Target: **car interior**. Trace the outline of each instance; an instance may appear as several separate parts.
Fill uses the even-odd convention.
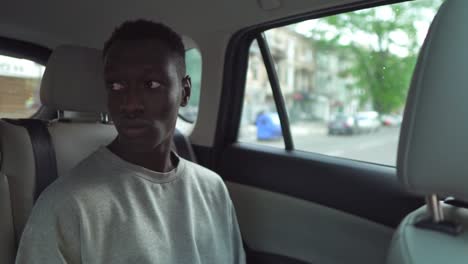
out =
[[[422,0],[406,1],[384,0],[356,0],[308,1],[304,0],[174,1],[145,0],[137,1],[31,1],[19,0],[3,2],[0,16],[0,263],[14,263],[19,240],[34,203],[44,189],[58,177],[62,176],[100,146],[108,145],[117,133],[108,115],[103,75],[102,46],[114,28],[124,21],[142,18],[165,23],[181,34],[187,51],[187,60],[197,57],[196,63],[187,63],[188,70],[198,87],[194,93],[194,104],[179,113],[173,147],[181,157],[211,169],[223,177],[235,207],[248,263],[295,264],[320,263],[466,263],[468,259],[468,164],[465,159],[468,155],[468,125],[462,122],[468,113],[467,97],[468,41],[468,0]],[[335,69],[352,63],[344,43],[357,41],[361,53],[379,45],[367,34],[354,34],[356,39],[341,40],[325,37],[315,41],[309,60],[316,62],[313,67],[299,66],[301,70],[284,69],[279,62],[291,60],[290,65],[303,63],[299,47],[307,52],[311,39],[325,31],[348,32],[354,24],[371,31],[375,29],[366,17],[368,9],[378,18],[394,12],[386,21],[410,19],[420,10],[427,27],[417,26],[412,35],[421,35],[421,44],[404,52],[395,47],[384,59],[399,65],[413,53],[411,70],[404,69],[408,80],[398,109],[403,117],[401,127],[384,127],[375,132],[355,135],[327,135],[326,120],[331,120],[334,109],[342,111],[370,111],[365,104],[352,103],[345,106],[335,98],[356,98],[360,93],[319,92],[326,87],[340,86],[339,82],[320,86],[318,77],[309,83],[307,78]],[[281,132],[279,139],[257,139],[255,118],[266,104],[279,116]],[[288,78],[297,72],[309,77],[298,77],[302,86],[310,86],[308,102],[295,90],[288,91]],[[322,121],[296,119],[303,112],[326,116]],[[328,149],[332,143],[355,149],[355,156],[347,156],[347,151]],[[351,13],[366,23],[335,19]],[[359,77],[360,71],[348,71],[346,77],[350,84]],[[324,21],[344,29],[340,31],[313,21]],[[307,33],[299,33],[302,24],[311,22]],[[401,24],[393,23],[395,33],[404,30]],[[282,42],[288,43],[288,49],[277,48]],[[389,156],[389,161],[379,162],[377,158]],[[307,104],[315,104],[316,108],[303,108]],[[372,64],[373,56],[362,62]],[[378,80],[383,88],[387,78]],[[264,86],[254,83],[262,78]],[[259,64],[259,72],[250,69]]]

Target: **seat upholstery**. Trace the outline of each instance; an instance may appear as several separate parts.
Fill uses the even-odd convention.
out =
[[[10,197],[9,185],[8,180],[5,175],[0,173],[0,237],[0,259],[1,263],[13,263],[15,255],[15,250],[14,231],[12,215],[12,211]]]
[[[452,196],[461,201],[468,202],[468,139],[468,122],[464,122],[468,115],[468,49],[468,31],[466,27],[468,20],[468,0],[447,0],[441,7],[432,24],[420,54],[409,93],[400,139],[397,167],[397,172],[400,182],[409,191],[426,196],[435,194],[443,197]],[[387,262],[391,264],[424,263],[448,263],[455,264],[468,262],[468,209],[443,203],[442,211],[447,222],[458,224],[463,229],[458,235],[452,235],[445,232],[422,228],[415,225],[422,220],[429,219],[435,223],[426,206],[412,213],[405,218],[394,235]]]
[[[440,232],[414,227],[418,222],[428,217],[427,208],[423,207],[408,215],[402,222],[394,235],[391,245],[387,261],[390,264],[423,264],[440,264],[442,263],[459,264],[468,262],[468,234],[466,230],[462,233],[456,236]],[[468,227],[468,210],[463,208],[459,208],[445,205],[443,208],[446,218],[455,221],[465,227]]]
[[[0,263],[12,263],[15,254],[15,249],[34,203],[33,197],[35,188],[35,166],[32,145],[28,133],[25,128],[2,121],[0,121],[0,152],[2,156],[0,167],[1,176],[0,181],[1,212],[2,218],[0,224],[1,241],[0,246]],[[49,59],[41,86],[41,100],[44,105],[52,109],[85,113],[97,113],[106,112],[106,97],[102,72],[101,51],[82,47],[62,46],[55,50]],[[54,149],[56,153],[58,176],[61,176],[100,146],[106,145],[117,135],[114,126],[100,123],[98,119],[89,119],[77,121],[68,119],[66,123],[61,120],[51,121],[48,127]]]
[[[49,130],[54,144],[57,161],[57,168],[59,177],[65,174],[79,162],[89,155],[100,146],[104,146],[110,143],[117,133],[113,125],[94,123],[55,123]]]
[[[467,86],[468,82],[468,32],[466,26],[468,22],[468,1],[458,0],[448,0],[441,7],[432,24],[420,55],[409,93],[401,135],[398,157],[398,175],[402,184],[408,189],[421,194],[434,193],[449,196],[453,195],[460,199],[468,200],[467,182],[468,163],[465,159],[468,155],[468,141],[466,137],[468,129],[468,123],[464,122],[468,114],[467,100],[468,96]]]
[[[11,215],[13,222],[14,232],[14,236],[10,238],[11,242],[16,243],[33,205],[34,183],[34,158],[30,139],[26,130],[20,127],[14,126],[0,120],[0,151],[2,154],[2,161],[0,169],[0,173],[4,175],[8,184],[8,189],[11,205]]]
[[[49,59],[41,84],[40,93],[42,104],[54,109],[81,112],[96,113],[107,112],[106,95],[103,76],[103,65],[101,53],[99,50],[88,48],[64,45],[56,48]]]

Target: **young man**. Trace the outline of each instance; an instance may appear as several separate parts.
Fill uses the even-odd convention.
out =
[[[74,168],[68,176],[60,178],[45,191],[36,204],[22,237],[16,263],[91,263],[114,264],[118,263],[163,264],[201,263],[206,264],[245,263],[245,256],[233,206],[222,179],[213,172],[179,157],[170,150],[179,107],[187,104],[190,94],[191,82],[185,71],[185,50],[180,36],[164,25],[142,20],[124,23],[116,29],[104,46],[103,57],[105,66],[104,73],[108,95],[108,108],[119,135],[109,146],[101,148]]]

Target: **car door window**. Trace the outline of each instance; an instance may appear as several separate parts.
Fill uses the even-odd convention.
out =
[[[249,63],[248,68],[243,110],[239,135],[239,141],[270,145],[282,148],[285,146],[282,133],[279,117],[276,108],[271,87],[266,69],[262,59],[257,41],[253,41],[249,51]]]
[[[382,6],[315,19],[268,30],[264,32],[275,67],[288,115],[293,142],[296,150],[300,150],[356,160],[392,166],[396,164],[396,155],[400,129],[407,94],[418,54],[427,32],[429,26],[442,0],[414,1]],[[243,109],[238,141],[282,148],[284,145],[275,110],[268,79],[257,43],[254,41],[250,48]]]

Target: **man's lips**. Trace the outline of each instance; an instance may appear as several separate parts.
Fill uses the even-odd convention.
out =
[[[148,129],[147,127],[125,127],[127,128],[123,128],[122,131],[126,136],[131,137],[138,137],[144,134],[145,134]]]
[[[133,121],[131,122],[124,122],[120,124],[120,131],[125,135],[129,137],[137,137],[142,135],[146,133],[150,127],[147,121]]]

